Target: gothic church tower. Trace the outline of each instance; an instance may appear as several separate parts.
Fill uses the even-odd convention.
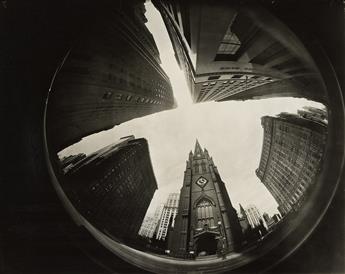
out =
[[[203,151],[197,139],[195,146],[194,153],[191,150],[186,166],[183,185],[180,192],[180,200],[174,228],[170,235],[169,244],[168,248],[172,256],[185,257],[189,254],[204,255],[209,255],[216,254],[221,249],[225,253],[236,251],[240,246],[242,239],[242,233],[241,228],[236,211],[232,205],[224,183],[221,178],[212,158],[205,148]]]

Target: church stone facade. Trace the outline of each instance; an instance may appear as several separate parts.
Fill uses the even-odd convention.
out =
[[[241,227],[235,210],[232,205],[224,183],[221,178],[212,158],[206,149],[203,150],[197,140],[194,152],[190,152],[185,171],[183,185],[180,192],[180,198],[178,212],[175,221],[175,225],[170,234],[168,248],[172,256],[179,257],[187,257],[192,254],[199,255],[212,255],[221,252],[230,252],[235,251],[240,247],[242,239]]]

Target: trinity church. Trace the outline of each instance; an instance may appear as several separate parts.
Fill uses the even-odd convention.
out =
[[[179,205],[174,227],[170,231],[168,246],[172,256],[179,257],[185,257],[190,254],[201,255],[210,255],[218,253],[220,251],[226,253],[236,251],[240,246],[242,239],[242,233],[241,228],[236,211],[233,207],[225,186],[215,165],[207,150],[202,149],[197,139],[195,146],[194,153],[191,151],[188,158],[184,175],[183,185],[180,192],[180,198]]]

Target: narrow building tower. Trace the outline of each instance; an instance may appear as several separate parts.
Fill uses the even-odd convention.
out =
[[[194,152],[190,152],[185,171],[183,185],[180,192],[180,200],[174,228],[170,236],[168,248],[172,256],[181,257],[187,257],[194,254],[198,256],[232,252],[237,250],[241,244],[242,238],[241,228],[236,211],[232,205],[224,183],[221,178],[212,158],[209,155],[206,149],[203,150],[197,140]]]

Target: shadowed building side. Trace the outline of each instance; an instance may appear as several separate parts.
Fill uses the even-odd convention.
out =
[[[161,14],[172,42],[178,64],[185,74],[193,102],[257,99],[280,96],[304,97],[323,102],[327,101],[321,79],[313,61],[303,46],[288,29],[264,10],[236,1],[231,5],[225,1],[219,1],[216,6],[210,1],[183,1],[153,0],[154,4]],[[311,86],[303,90],[306,82],[311,82]],[[270,85],[268,92],[265,87]]]
[[[176,105],[169,79],[161,67],[159,53],[152,35],[148,30],[145,24],[146,20],[145,15],[144,1],[129,1],[119,6],[119,10],[110,10],[105,12],[101,20],[94,21],[90,27],[76,40],[54,81],[48,103],[47,124],[48,139],[51,146],[55,151],[59,151],[79,141],[84,137],[113,127],[129,120],[176,107]]]
[[[62,187],[73,204],[90,223],[115,239],[130,241],[136,238],[148,208],[155,192],[158,187],[152,166],[147,141],[142,138],[136,139],[132,136],[118,142],[103,148],[85,158],[78,163],[66,174],[66,178],[62,183]]]
[[[203,150],[197,140],[194,152],[190,152],[184,176],[184,181],[180,193],[180,201],[174,227],[169,236],[169,244],[168,248],[172,256],[187,258],[190,254],[203,255],[211,255],[221,251],[224,252],[231,252],[236,250],[240,247],[242,239],[242,233],[236,211],[232,205],[224,184],[214,163],[207,150]]]
[[[270,83],[254,88],[246,90],[246,92],[241,92],[235,93],[224,98],[219,99],[219,101],[238,100],[263,99],[267,98],[282,97],[301,97],[320,102],[325,102],[325,94],[318,92],[318,91],[322,85],[322,82],[319,77],[313,76],[311,75],[307,77],[303,76],[298,76],[277,81]]]

